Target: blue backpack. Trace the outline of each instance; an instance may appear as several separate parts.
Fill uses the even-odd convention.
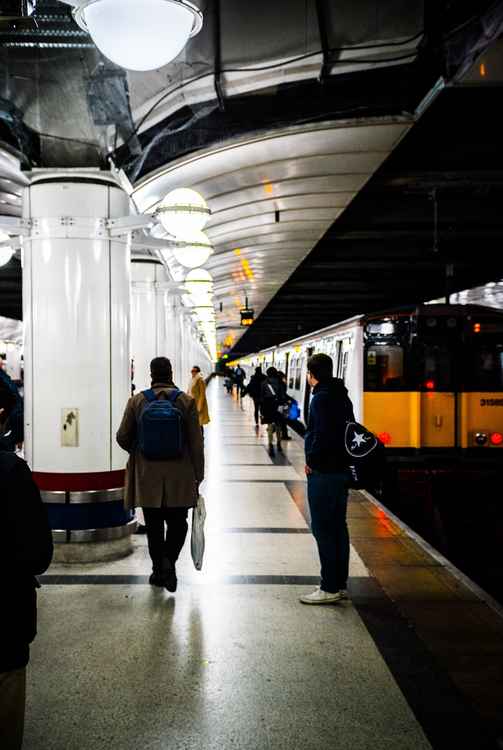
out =
[[[149,460],[163,460],[180,458],[183,452],[183,414],[174,404],[181,392],[178,388],[170,391],[165,399],[159,399],[154,390],[150,389],[142,392],[146,400],[138,421],[138,447],[145,458]]]

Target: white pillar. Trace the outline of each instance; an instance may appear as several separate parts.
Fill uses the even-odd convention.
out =
[[[176,348],[173,321],[171,311],[172,299],[166,270],[162,264],[154,259],[136,259],[132,260],[132,355],[134,362],[134,376],[135,394],[150,387],[150,362],[154,357],[167,356],[175,368]]]
[[[130,392],[130,249],[125,239],[111,238],[106,225],[106,220],[129,215],[129,198],[109,174],[71,171],[35,174],[24,196],[24,217],[30,221],[30,236],[24,242],[23,275],[23,297],[25,332],[25,455],[46,501],[56,541],[97,543],[85,545],[60,545],[60,559],[79,557],[86,546],[88,555],[97,559],[126,553],[130,550],[131,515],[122,508],[124,471],[127,455],[117,445],[115,435]]]

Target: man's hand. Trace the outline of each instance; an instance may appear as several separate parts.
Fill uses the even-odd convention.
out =
[[[305,472],[306,476],[312,475],[313,471],[308,465],[305,465]]]

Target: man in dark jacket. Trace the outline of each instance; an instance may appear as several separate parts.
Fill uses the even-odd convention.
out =
[[[275,432],[277,441],[277,449],[279,453],[283,453],[281,441],[282,431],[282,427],[284,419],[279,411],[279,407],[287,402],[286,389],[280,380],[276,368],[270,366],[266,372],[267,378],[262,382],[260,409],[261,411],[262,423],[267,425],[269,453],[273,458],[275,454],[273,440]]]
[[[255,372],[250,379],[247,387],[246,388],[246,392],[252,399],[254,403],[254,415],[255,423],[258,427],[259,423],[260,406],[262,391],[262,385],[265,379],[260,366],[255,368]]]
[[[51,561],[53,550],[52,538],[46,511],[27,464],[13,453],[0,449],[0,507],[4,528],[8,530],[0,546],[0,568],[3,572],[2,591],[2,614],[0,618],[0,748],[21,749],[24,723],[26,666],[29,660],[29,645],[36,635],[36,575],[44,573]],[[12,399],[6,393],[4,389],[0,389],[0,436],[12,405]]]
[[[348,476],[346,471],[344,455],[344,436],[346,422],[354,420],[353,408],[343,381],[333,377],[333,365],[331,357],[324,354],[315,354],[308,361],[308,381],[313,390],[305,439],[306,471],[308,486],[308,498],[311,516],[312,531],[317,543],[321,565],[321,582],[314,592],[300,597],[301,602],[307,604],[330,604],[347,598],[346,588],[348,575],[350,546],[346,518],[348,487]]]

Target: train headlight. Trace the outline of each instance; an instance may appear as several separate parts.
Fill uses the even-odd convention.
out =
[[[475,443],[480,446],[486,445],[488,441],[488,435],[485,433],[476,433],[475,438]]]
[[[491,434],[490,439],[491,444],[495,446],[499,446],[502,445],[503,441],[503,434],[498,432],[495,432]]]

